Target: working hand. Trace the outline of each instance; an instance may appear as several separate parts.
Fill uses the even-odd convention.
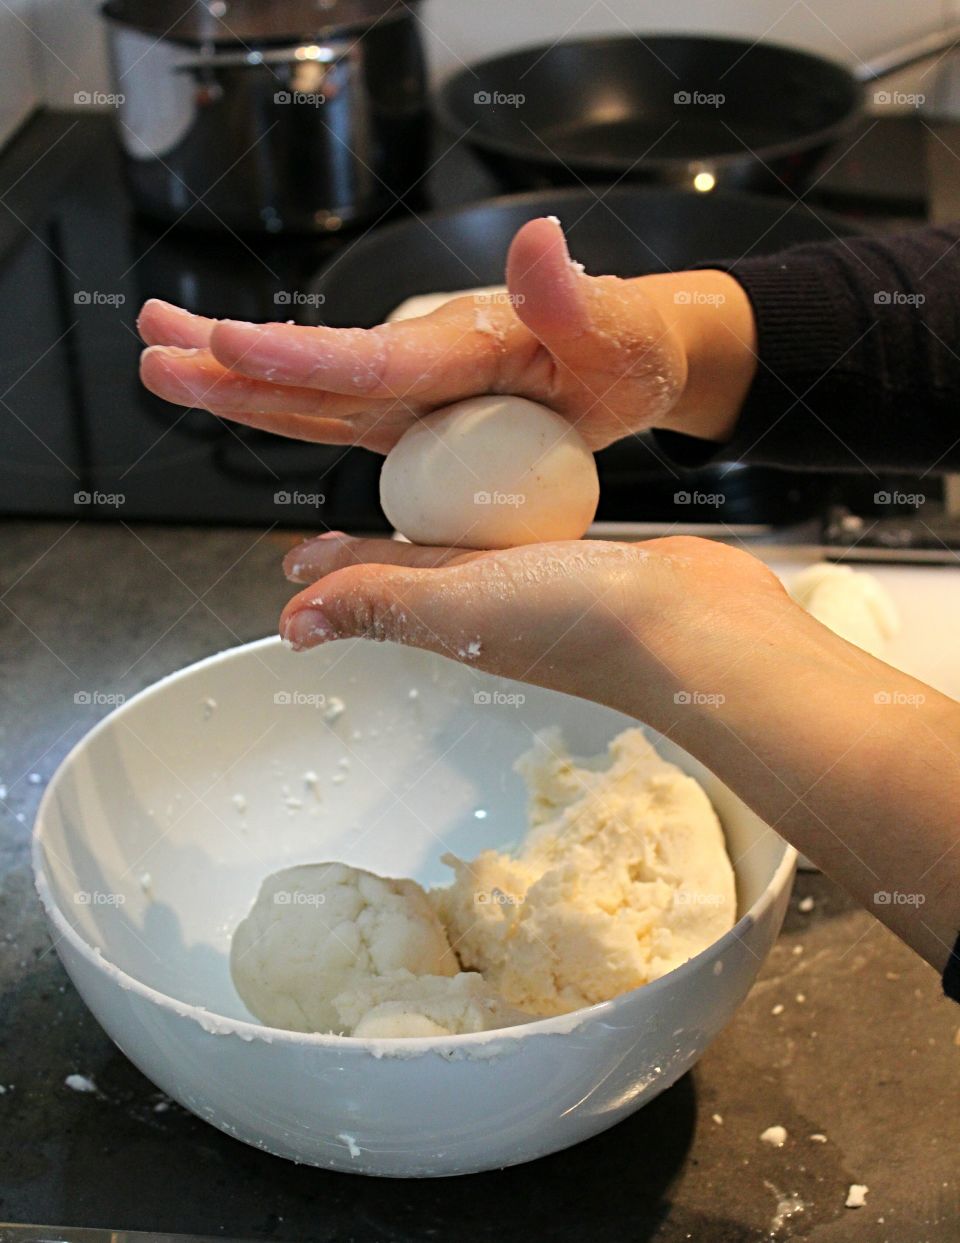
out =
[[[358,444],[385,454],[416,419],[453,401],[489,393],[510,393],[540,401],[570,419],[593,450],[648,427],[669,427],[717,440],[728,437],[753,373],[753,324],[747,297],[732,278],[715,271],[624,279],[586,275],[571,263],[561,229],[553,219],[541,218],[524,225],[511,244],[505,273],[510,296],[483,300],[462,296],[427,316],[366,330],[210,320],[154,299],[145,304],[138,323],[147,346],[140,365],[143,384],[164,399],[294,438],[332,444]]]

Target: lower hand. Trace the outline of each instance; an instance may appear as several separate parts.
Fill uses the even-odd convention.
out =
[[[675,537],[634,544],[574,541],[485,552],[419,546],[396,541],[359,539],[337,534],[309,540],[286,555],[287,577],[312,584],[290,601],[281,616],[280,633],[300,649],[338,638],[361,636],[425,648],[489,672],[599,701],[668,730],[675,715],[674,694],[692,686],[711,685],[717,666],[746,656],[761,634],[782,627],[785,615],[798,612],[775,576],[758,560],[733,548],[706,540]]]
[[[287,556],[287,573],[296,580],[318,580],[294,597],[282,614],[281,628],[296,646],[310,647],[335,638],[358,635],[419,646],[497,674],[597,701],[652,725],[704,763],[765,820],[841,884],[940,971],[960,926],[960,852],[957,848],[956,808],[960,802],[960,706],[843,640],[795,605],[768,567],[746,553],[712,541],[678,537],[633,544],[588,541],[526,546],[497,552],[467,552],[337,536],[309,541]],[[911,902],[876,905],[876,891],[909,895]]]

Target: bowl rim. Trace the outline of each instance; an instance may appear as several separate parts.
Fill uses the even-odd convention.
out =
[[[287,646],[277,635],[271,635],[219,651],[163,676],[135,693],[96,722],[70,749],[57,766],[40,800],[31,832],[31,858],[34,883],[47,919],[56,931],[53,949],[65,940],[87,964],[120,988],[155,1006],[191,1020],[210,1034],[238,1036],[245,1041],[378,1054],[403,1053],[412,1056],[433,1051],[444,1054],[501,1041],[514,1041],[537,1035],[565,1035],[591,1019],[601,1019],[639,993],[651,997],[678,984],[712,959],[718,959],[766,913],[792,879],[798,851],[783,838],[783,855],[760,895],[727,932],[686,961],[657,979],[603,1002],[568,1013],[483,1032],[405,1038],[344,1036],[331,1033],[301,1032],[271,1027],[253,1020],[236,1019],[172,997],[124,971],[88,941],[71,925],[54,897],[46,869],[42,831],[60,779],[94,738],[111,727],[116,718],[170,684],[186,680],[201,670],[261,649]],[[352,638],[334,642],[361,645],[372,641]]]

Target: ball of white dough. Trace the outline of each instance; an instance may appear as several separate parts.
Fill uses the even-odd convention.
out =
[[[333,1000],[336,995],[401,975],[455,976],[459,968],[445,933],[422,888],[412,880],[386,878],[340,863],[321,863],[288,868],[267,877],[249,914],[239,923],[232,938],[230,964],[233,983],[248,1009],[267,1025],[297,1031],[343,1031],[340,1013]]]
[[[387,455],[379,481],[382,509],[395,528],[414,543],[483,549],[502,548],[537,542],[580,539],[591,523],[598,503],[599,488],[595,459],[576,429],[561,416],[539,404],[520,397],[491,395],[468,399],[442,409],[415,423]]]

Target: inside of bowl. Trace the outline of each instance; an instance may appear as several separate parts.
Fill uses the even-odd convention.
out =
[[[299,655],[270,640],[222,654],[166,680],[112,714],[77,750],[52,782],[39,828],[41,864],[56,905],[81,937],[129,975],[172,997],[235,1018],[250,1018],[232,986],[228,965],[230,937],[267,874],[293,864],[333,859],[434,885],[450,877],[440,858],[446,850],[463,855],[516,843],[526,828],[525,787],[511,767],[539,730],[558,725],[574,754],[601,753],[611,738],[634,722],[611,710],[560,694],[499,679],[418,650],[357,640],[339,642]],[[703,782],[721,817],[736,870],[741,915],[762,894],[784,856],[785,844],[702,766],[662,739],[661,752]]]

